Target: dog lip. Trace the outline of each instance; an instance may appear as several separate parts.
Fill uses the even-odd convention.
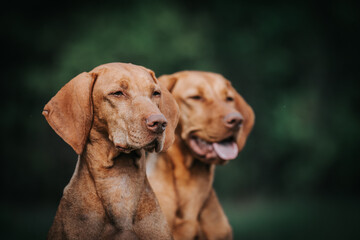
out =
[[[160,150],[159,147],[160,146],[159,142],[155,137],[155,139],[143,147],[146,151],[153,152],[155,149],[155,151],[159,151]]]
[[[129,153],[135,149],[131,147],[126,144],[126,145],[114,142],[114,144],[117,150],[121,151],[119,152]]]
[[[161,146],[159,137],[155,136],[154,136],[149,139],[146,139],[149,141],[138,142],[140,141],[132,141],[134,140],[130,138],[131,141],[127,143],[126,144],[125,146],[117,144],[117,149],[130,152],[131,151],[137,150],[139,149],[143,149],[147,151],[151,152],[155,150],[158,150]],[[147,138],[150,136],[145,136],[142,138]]]
[[[235,134],[233,134],[224,138],[220,139],[222,140],[214,141],[210,140],[206,140],[200,137],[193,133],[193,134],[190,135],[190,138],[198,141],[202,141],[208,143],[206,144],[219,143],[226,142],[235,141],[236,137],[235,139]],[[210,139],[217,139],[217,137],[209,136]]]
[[[117,145],[116,148],[122,150],[124,150],[128,148],[129,147],[125,147]]]
[[[135,149],[128,147],[124,147],[116,146],[117,149],[121,152],[125,153],[129,153],[133,151],[134,149],[135,151]]]

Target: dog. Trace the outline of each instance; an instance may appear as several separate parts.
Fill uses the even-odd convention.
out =
[[[110,63],[96,67],[92,71],[79,74],[64,86],[44,107],[43,114],[50,125],[63,140],[71,146],[78,155],[78,159],[75,171],[69,183],[65,188],[52,225],[48,234],[49,239],[172,239],[171,233],[154,193],[149,184],[145,169],[145,151],[165,151],[174,141],[174,132],[179,116],[179,109],[174,99],[165,87],[160,85],[152,70],[132,64],[118,63]]]
[[[151,186],[152,186],[173,233],[174,239],[232,239],[232,230],[212,186],[214,174],[215,165],[223,165],[236,158],[238,154],[243,148],[247,138],[254,124],[254,113],[252,109],[233,87],[229,81],[219,74],[199,71],[184,71],[160,77],[159,81],[165,85],[175,98],[180,107],[180,119],[176,131],[176,140],[166,153],[156,154],[149,154],[147,161],[147,172]]]

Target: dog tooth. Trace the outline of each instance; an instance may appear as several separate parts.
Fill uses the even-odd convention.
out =
[[[206,144],[208,143],[204,140],[202,139],[201,139],[200,138],[201,143]]]

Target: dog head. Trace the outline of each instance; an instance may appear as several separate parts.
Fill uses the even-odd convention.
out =
[[[238,154],[243,148],[254,123],[254,113],[252,109],[232,86],[230,82],[221,75],[209,72],[189,71],[184,71],[170,75],[166,75],[159,78],[159,81],[164,84],[173,95],[178,103],[181,114],[177,132],[196,158],[207,163],[223,164],[232,159],[236,158]]]
[[[89,137],[90,130],[95,130],[101,137],[109,140],[114,148],[121,152],[128,153],[135,150],[144,148],[149,151],[155,150],[156,152],[165,151],[172,143],[174,139],[174,132],[178,119],[178,107],[172,96],[165,87],[161,86],[152,71],[140,66],[121,63],[112,63],[99,66],[88,73],[81,73],[65,85],[49,102],[44,108],[43,114],[50,125],[74,150],[78,154],[82,153]]]

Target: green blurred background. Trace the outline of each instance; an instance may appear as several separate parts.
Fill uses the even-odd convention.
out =
[[[86,1],[37,3],[32,1],[25,3],[14,2],[3,7],[1,15],[2,62],[1,127],[1,158],[0,239],[44,239],[51,224],[61,195],[74,170],[77,155],[51,129],[41,114],[43,106],[67,82],[79,73],[108,62],[129,62],[153,69],[158,76],[186,69],[218,72],[228,78],[253,108],[256,114],[256,123],[244,150],[235,161],[216,169],[215,188],[233,227],[235,239],[360,239],[360,169],[359,138],[360,134],[359,97],[360,74],[359,67],[359,5],[354,1],[227,1],[115,1],[98,3]]]

